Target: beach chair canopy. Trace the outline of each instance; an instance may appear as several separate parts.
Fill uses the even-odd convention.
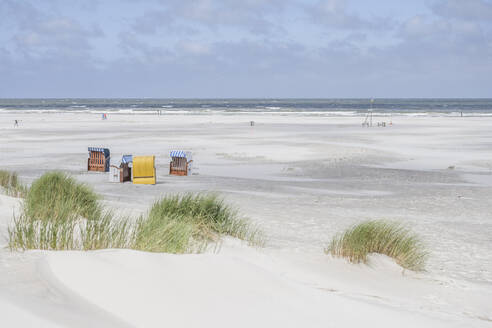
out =
[[[170,157],[175,158],[185,158],[189,160],[191,160],[192,154],[191,156],[191,152],[187,151],[179,150],[174,150],[170,151]]]
[[[94,147],[88,147],[89,157],[91,152],[103,152],[105,157],[109,157],[110,155],[110,150],[108,148]]]
[[[122,158],[121,163],[125,164],[127,163],[131,163],[133,160],[133,156],[131,155],[123,155]]]

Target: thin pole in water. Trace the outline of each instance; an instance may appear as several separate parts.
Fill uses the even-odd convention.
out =
[[[373,107],[374,100],[375,99],[371,98],[370,103],[371,104],[370,107],[371,105],[370,112],[370,124],[371,128],[373,124],[372,122],[372,118],[373,114],[372,115]]]

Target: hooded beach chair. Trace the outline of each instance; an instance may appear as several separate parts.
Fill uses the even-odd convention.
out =
[[[132,171],[133,159],[132,155],[123,155],[122,158],[120,166],[120,178],[121,182],[132,181]]]
[[[111,182],[118,182],[122,183],[127,181],[131,181],[132,179],[131,173],[132,167],[131,167],[133,159],[132,160],[132,155],[123,155],[121,162],[119,167],[114,165],[110,165],[109,180]]]
[[[169,175],[188,176],[191,172],[192,154],[189,152],[178,150],[174,150],[170,152],[171,161],[170,164],[170,168]]]
[[[133,184],[156,184],[155,156],[133,156],[133,169],[132,167],[133,174]]]
[[[109,172],[110,162],[110,150],[106,148],[92,147],[88,147],[88,171]]]

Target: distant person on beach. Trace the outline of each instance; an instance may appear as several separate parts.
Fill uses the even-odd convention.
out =
[[[14,127],[18,127],[19,126],[17,118],[15,121],[14,119]]]

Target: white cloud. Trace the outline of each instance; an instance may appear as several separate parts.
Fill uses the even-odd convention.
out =
[[[184,54],[197,55],[207,55],[211,54],[211,49],[210,45],[205,43],[193,41],[180,41],[177,46],[179,51],[186,53]]]
[[[389,18],[381,18],[381,17],[370,19],[364,18],[360,15],[349,11],[347,0],[321,0],[316,3],[317,4],[305,6],[305,9],[311,19],[320,24],[333,28],[346,30],[383,29],[388,27],[391,23]]]
[[[102,37],[104,34],[102,30],[96,26],[83,26],[80,22],[73,18],[49,11],[45,8],[41,9],[28,2],[19,2],[6,0],[0,4],[0,10],[5,13],[4,22],[8,27],[8,33],[5,29],[3,34],[9,36],[4,39],[4,44],[18,55],[27,56],[64,56],[71,55],[76,56],[87,55],[92,48],[91,39]]]
[[[87,29],[83,27],[77,22],[68,18],[62,18],[46,19],[23,28],[15,36],[19,46],[23,48],[33,49],[38,47],[45,48],[53,47],[60,48],[87,49],[90,47],[88,38],[102,36],[102,32],[98,28]]]
[[[492,24],[492,4],[490,1],[480,0],[442,0],[433,6],[434,13],[443,17],[460,19],[467,20],[478,20],[486,22]]]
[[[275,0],[244,0],[240,1],[232,0],[215,1],[211,0],[192,0],[188,1],[172,0],[167,1],[163,1],[159,9],[148,11],[136,19],[133,28],[137,33],[148,34],[153,34],[161,29],[181,33],[196,33],[196,26],[209,29],[219,29],[233,27],[237,27],[249,32],[267,34],[276,29],[276,24],[270,21],[269,15],[279,15],[282,11],[288,5],[290,1]]]
[[[68,10],[66,1],[49,2],[57,8],[43,6],[38,2],[0,0],[0,10],[6,10],[9,22],[1,21],[0,40],[7,40],[0,47],[1,74],[0,79],[0,96],[21,95],[24,90],[16,89],[14,85],[22,85],[37,94],[24,94],[34,96],[154,96],[158,97],[187,96],[309,97],[354,96],[476,96],[490,93],[483,81],[492,83],[492,39],[485,20],[477,17],[487,17],[488,2],[473,0],[439,2],[433,9],[437,13],[415,14],[412,18],[399,22],[352,11],[349,0],[315,0],[309,3],[299,0],[255,0],[233,1],[192,0],[188,1],[169,0],[151,3],[127,1],[122,12],[111,12],[115,17],[100,22],[105,32],[93,26],[93,17],[103,17],[109,5],[92,6],[87,10],[95,10],[94,15],[80,13],[80,9]],[[69,74],[77,75],[78,81],[63,82]],[[32,76],[43,77],[36,81]]]

